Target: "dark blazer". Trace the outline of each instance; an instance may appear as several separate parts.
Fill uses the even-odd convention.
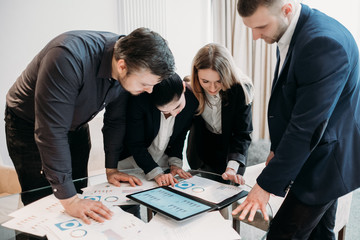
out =
[[[222,127],[221,142],[219,146],[216,146],[216,149],[209,149],[209,146],[205,137],[207,129],[204,120],[200,115],[195,118],[188,137],[187,159],[191,168],[196,169],[200,168],[203,163],[210,165],[218,173],[223,173],[225,170],[229,160],[234,160],[240,163],[239,171],[243,174],[246,164],[247,152],[251,141],[252,123],[252,116],[251,105],[246,105],[244,93],[240,84],[235,84],[223,94],[222,101],[222,108],[221,115]],[[206,151],[215,151],[217,156],[223,156],[217,159],[208,159],[204,157]]]
[[[127,122],[125,144],[129,152],[128,154],[132,155],[137,164],[146,174],[158,166],[158,165],[153,159],[147,149],[150,146],[157,135],[160,127],[160,113],[161,113],[151,101],[149,93],[140,94],[142,95],[130,97],[128,108]],[[198,106],[198,102],[188,86],[185,92],[186,105],[183,110],[176,116],[173,131],[166,149],[165,152],[169,157],[176,157],[180,159],[183,158],[182,154],[185,138],[190,127]]]
[[[285,190],[290,187],[299,199],[308,204],[321,204],[337,198],[359,187],[360,183],[360,101],[359,52],[355,41],[347,29],[335,20],[318,11],[302,5],[301,13],[287,53],[283,68],[278,78],[276,69],[271,97],[269,101],[268,112],[269,131],[272,144],[271,149],[276,154],[257,179],[258,184],[267,191],[281,196],[285,196]]]

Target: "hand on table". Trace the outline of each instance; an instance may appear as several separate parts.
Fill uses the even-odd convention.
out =
[[[174,186],[176,182],[177,184],[178,182],[179,181],[175,178],[174,177],[171,173],[167,174],[161,174],[157,175],[154,179],[159,186],[167,186],[169,185]]]
[[[248,220],[250,221],[250,222],[254,220],[254,217],[257,210],[260,209],[263,215],[264,219],[264,220],[268,221],[269,219],[268,215],[266,211],[266,205],[269,201],[270,193],[269,193],[264,190],[257,184],[255,184],[253,188],[252,188],[244,202],[241,203],[236,209],[232,211],[232,214],[235,215],[241,212],[242,213],[238,216],[240,220],[244,220],[247,215],[249,214]]]
[[[108,169],[110,168],[106,169],[106,173],[108,182],[114,185],[119,187],[121,186],[120,182],[129,182],[130,185],[134,187],[137,185],[142,185],[142,184],[141,180],[134,176],[121,172],[116,169]]]
[[[170,172],[173,176],[180,175],[178,176],[184,179],[187,179],[192,177],[192,175],[188,172],[184,171],[182,168],[172,165],[170,167]]]
[[[225,180],[229,180],[238,184],[242,184],[241,185],[245,184],[245,182],[244,178],[233,169],[231,168],[227,168],[225,172],[222,174],[222,178]]]
[[[71,198],[59,200],[65,209],[66,212],[70,215],[74,217],[80,218],[85,224],[89,224],[91,223],[90,219],[92,219],[96,221],[101,223],[105,221],[105,219],[110,219],[113,214],[113,212],[111,211],[104,205],[101,202],[87,199],[82,199],[78,198],[76,195],[72,197]]]

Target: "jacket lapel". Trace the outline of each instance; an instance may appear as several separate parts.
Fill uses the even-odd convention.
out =
[[[279,72],[280,56],[279,48],[277,47],[276,53],[277,55],[277,61],[274,73],[273,81],[272,86],[272,91],[270,92],[273,92],[277,81],[278,80]]]
[[[160,114],[163,114],[155,107],[153,107],[152,114],[154,126],[154,133],[153,131],[154,137],[153,135],[154,139],[158,134],[160,126]]]
[[[223,142],[225,143],[227,138],[227,134],[230,130],[227,129],[231,129],[231,119],[230,121],[231,112],[230,114],[231,108],[231,103],[233,99],[228,99],[228,103],[226,105],[222,99],[221,106],[221,120],[222,134]],[[232,98],[232,94],[231,96],[229,91],[226,93],[228,94],[228,98]]]

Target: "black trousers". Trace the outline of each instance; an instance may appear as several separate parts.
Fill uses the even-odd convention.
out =
[[[199,160],[201,163],[200,169],[219,174],[223,174],[225,171],[227,166],[227,162],[228,146],[224,147],[222,143],[223,139],[221,134],[215,134],[207,130],[203,130],[203,141],[202,145],[204,147],[199,154],[201,159]],[[244,176],[245,167],[239,166],[237,173]]]
[[[290,190],[282,205],[272,221],[271,220],[269,231],[267,235],[267,239],[271,240],[294,239],[302,239],[335,240],[335,235],[333,231],[335,224],[335,218],[337,207],[337,199],[321,205],[308,205],[300,201],[291,190]]]
[[[31,190],[50,185],[42,172],[42,165],[39,151],[34,138],[34,124],[24,120],[18,117],[14,114],[6,107],[5,114],[5,128],[8,151],[16,170],[22,190],[21,198],[25,206],[26,205],[52,193],[52,189],[48,187],[40,191],[33,192]],[[91,145],[89,127],[87,124],[76,131],[72,131],[68,133],[68,141],[70,146],[72,166],[72,174],[73,180],[83,178],[88,176],[88,162]],[[79,194],[81,188],[86,187],[88,181],[74,181],[75,186]]]

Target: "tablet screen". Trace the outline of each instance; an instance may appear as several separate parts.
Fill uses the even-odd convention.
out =
[[[177,220],[182,220],[206,211],[216,208],[210,204],[205,203],[198,200],[191,199],[191,196],[188,197],[183,195],[165,187],[159,187],[157,188],[151,189],[136,193],[128,195],[129,198],[136,201],[141,203],[150,208],[173,218]]]

